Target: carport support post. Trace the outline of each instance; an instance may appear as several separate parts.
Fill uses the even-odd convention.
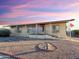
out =
[[[36,24],[36,34],[38,34],[38,24]]]
[[[19,31],[19,27],[20,26],[16,25],[16,30],[18,34]]]

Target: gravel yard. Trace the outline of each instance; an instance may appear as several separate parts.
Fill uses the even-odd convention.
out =
[[[23,59],[79,59],[79,43],[73,42],[62,40],[27,40],[23,41],[16,41],[12,42],[14,41],[10,42],[12,41],[8,42],[0,42],[0,52],[2,52],[14,55],[15,56],[19,57]],[[51,52],[37,51],[36,51],[35,47],[38,43],[42,43],[43,42],[50,42],[56,46],[57,48],[55,51]],[[0,40],[2,39],[1,37]]]

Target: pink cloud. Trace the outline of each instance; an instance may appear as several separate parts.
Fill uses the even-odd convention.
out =
[[[14,8],[13,6],[13,9],[17,9],[28,8],[42,8],[45,7],[43,8],[47,7],[50,8],[48,7],[52,7],[56,8],[53,6],[59,6],[63,4],[64,4],[64,2],[54,1],[52,2],[48,0],[36,0],[32,1],[28,3],[20,5],[15,6]]]
[[[40,14],[38,15],[42,14],[42,12],[38,12],[28,11],[23,11],[15,10],[17,11],[13,11],[10,13],[5,14],[0,16],[0,18],[15,18],[19,16],[23,16],[27,17],[32,15],[36,15]]]
[[[0,21],[0,25],[8,25],[9,23],[10,22],[4,21]]]
[[[36,16],[34,17],[39,16],[41,16],[39,17],[45,16],[58,17],[78,17],[79,13],[77,12],[39,12],[27,11],[17,10],[15,10],[10,13],[5,14],[0,16],[0,18],[15,18],[19,16],[29,17],[32,16]]]
[[[74,9],[79,9],[79,2],[74,2],[72,3],[71,3],[65,6],[64,9],[69,9],[67,10],[71,9],[72,12]]]
[[[40,12],[40,11],[39,12],[35,12],[35,11],[24,10],[26,8],[26,9],[29,9],[29,8],[43,8],[43,7],[46,7],[51,9],[51,8],[57,8],[56,6],[63,8],[63,9],[70,9],[70,8],[76,7],[76,6],[79,6],[79,3],[78,2],[76,3],[67,4],[68,3],[62,2],[61,1],[59,2],[59,1],[53,1],[52,3],[51,1],[48,0],[35,0],[28,3],[27,4],[21,4],[21,5],[18,5],[13,7],[10,7],[11,10],[11,12],[2,15],[0,15],[0,18],[15,18],[19,16],[25,16],[25,17],[28,17],[28,16],[46,15],[46,16],[52,15],[52,16],[61,16],[60,14],[61,14],[61,12],[60,13],[54,13],[54,12],[51,12],[51,13],[50,12]],[[66,12],[63,12],[63,14],[66,16],[67,14]],[[72,13],[68,13],[69,14],[72,15]],[[8,7],[8,6],[5,6],[5,7]],[[20,10],[23,9],[23,10]],[[74,13],[73,14],[74,15]],[[76,13],[75,13],[76,14]],[[63,15],[62,16],[63,16]]]
[[[55,1],[43,0],[35,0],[33,1],[32,1],[26,4],[18,5],[14,7],[13,8],[13,9],[17,9],[30,8],[60,8],[65,9],[77,6],[79,5],[78,1],[79,2],[78,0],[75,1],[73,0],[71,2],[69,1],[70,2],[66,1]]]
[[[35,16],[33,15],[28,17],[30,18],[26,19],[14,22],[10,22],[9,24],[24,24],[35,23],[48,21],[54,20],[57,19],[55,20],[60,20],[73,19],[78,18],[79,13],[71,13],[68,12],[64,13],[46,13],[39,15]],[[46,17],[50,17],[50,18],[46,18]],[[53,19],[50,19],[51,17]],[[61,14],[61,15],[60,16],[60,14]],[[41,18],[40,19],[40,17],[41,17]],[[42,17],[43,17],[43,18],[42,19]],[[45,17],[45,18],[44,19],[44,17]]]

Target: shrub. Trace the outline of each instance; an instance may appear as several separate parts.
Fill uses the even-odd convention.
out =
[[[0,37],[6,37],[10,36],[10,32],[11,34],[10,30],[6,29],[0,29]]]
[[[73,31],[75,35],[79,35],[79,30],[73,30]]]

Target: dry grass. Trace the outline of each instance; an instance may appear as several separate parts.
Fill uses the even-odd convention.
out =
[[[79,45],[77,42],[77,46],[74,42],[64,41],[57,41],[59,40],[55,41],[51,40],[52,41],[46,40],[41,41],[43,40],[35,40],[37,41],[33,40],[35,41],[31,40],[29,41],[25,41],[11,42],[4,42],[0,43],[0,52],[4,52],[7,53],[12,54],[19,57],[23,59],[79,59]],[[34,47],[35,47],[36,43],[37,44],[43,42],[50,42],[56,46],[58,48],[55,50],[56,51],[50,52],[36,51]]]

